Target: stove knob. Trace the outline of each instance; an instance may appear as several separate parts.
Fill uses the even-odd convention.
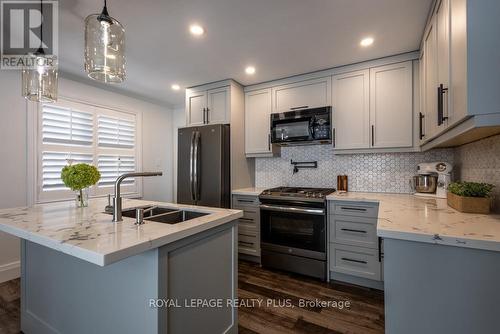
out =
[[[318,195],[319,198],[323,198],[324,196],[325,195],[321,193],[319,194]]]

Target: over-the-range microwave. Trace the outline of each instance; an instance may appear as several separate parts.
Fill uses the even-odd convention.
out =
[[[271,143],[283,146],[322,144],[332,144],[332,109],[330,105],[325,107],[313,108],[309,109],[295,110],[287,112],[271,114]]]

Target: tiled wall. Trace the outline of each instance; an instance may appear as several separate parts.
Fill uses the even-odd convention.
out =
[[[494,210],[500,213],[500,135],[487,138],[479,141],[464,145],[455,149],[456,171],[456,177],[461,180],[468,181],[492,183],[496,186],[494,190],[495,199],[494,202]]]
[[[328,145],[309,146],[282,148],[281,158],[262,158],[256,159],[256,186],[261,187],[288,186],[321,187],[337,187],[336,180],[338,174],[347,174],[349,178],[349,191],[411,193],[410,180],[415,174],[417,164],[422,162],[443,161],[454,163],[454,149],[441,149],[433,150],[423,153],[398,153],[376,154],[334,155],[332,147]],[[293,168],[290,163],[291,158],[295,161],[303,161],[318,160],[318,169],[304,169],[292,176]]]

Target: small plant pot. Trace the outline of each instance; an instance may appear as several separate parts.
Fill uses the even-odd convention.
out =
[[[470,213],[489,214],[491,206],[491,198],[487,197],[484,198],[480,197],[464,197],[456,195],[448,191],[447,197],[447,201],[448,205],[458,211],[465,213]]]

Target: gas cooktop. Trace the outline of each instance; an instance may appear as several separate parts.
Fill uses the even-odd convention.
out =
[[[275,188],[267,189],[261,193],[260,198],[278,198],[283,200],[287,198],[294,199],[305,199],[323,201],[327,195],[328,195],[336,191],[334,188],[312,188],[290,187],[279,187]]]

